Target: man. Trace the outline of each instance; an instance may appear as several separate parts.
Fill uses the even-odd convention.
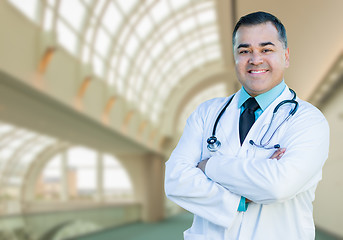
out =
[[[233,34],[233,50],[237,77],[243,88],[229,98],[216,98],[203,103],[190,115],[179,143],[166,164],[165,190],[168,197],[182,207],[195,215],[192,227],[184,232],[184,239],[209,240],[232,239],[247,239],[263,240],[270,239],[301,240],[314,239],[315,233],[312,211],[312,204],[317,183],[321,180],[322,167],[328,155],[329,141],[329,128],[326,120],[319,110],[308,103],[295,97],[284,82],[284,71],[289,65],[289,53],[285,28],[275,16],[264,12],[255,12],[242,17],[236,25]],[[219,119],[215,136],[221,143],[219,150],[214,152],[208,150],[207,138],[212,136],[213,127],[220,112],[229,101],[231,101]]]

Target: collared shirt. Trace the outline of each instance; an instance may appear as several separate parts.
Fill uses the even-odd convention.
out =
[[[256,100],[260,107],[255,112],[255,119],[257,119],[273,101],[278,97],[279,97],[284,90],[286,86],[284,80],[276,86],[270,90],[255,97]],[[238,105],[241,109],[241,114],[245,109],[243,105],[245,101],[251,97],[244,88],[242,85],[242,88],[240,96],[238,100]],[[238,207],[238,211],[246,211],[248,206],[248,205],[245,201],[245,197],[242,196]]]
[[[257,119],[274,100],[281,95],[286,86],[285,82],[283,81],[270,90],[255,97],[256,100],[260,107],[259,109],[255,111],[255,118]],[[244,109],[243,105],[246,100],[251,97],[246,91],[243,86],[242,89],[240,96],[238,100],[238,105],[241,109],[241,114],[244,110]]]

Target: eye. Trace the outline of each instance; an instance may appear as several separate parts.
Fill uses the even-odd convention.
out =
[[[263,53],[272,52],[272,50],[270,49],[263,49],[262,51]]]
[[[238,54],[246,54],[250,52],[247,50],[242,50],[238,52],[240,53]]]

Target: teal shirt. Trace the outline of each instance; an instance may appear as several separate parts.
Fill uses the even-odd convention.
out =
[[[266,92],[255,97],[256,100],[260,107],[259,109],[255,111],[255,119],[257,119],[273,101],[278,97],[279,97],[284,90],[286,86],[285,82],[283,80],[282,82],[270,90]],[[246,100],[251,97],[246,91],[243,86],[238,101],[238,105],[241,109],[241,114],[244,110],[244,109],[243,105]],[[247,209],[248,205],[245,201],[245,197],[242,196],[238,207],[238,211],[244,211],[244,213]]]

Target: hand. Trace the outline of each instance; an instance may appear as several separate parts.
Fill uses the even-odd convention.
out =
[[[281,159],[281,158],[284,154],[286,150],[285,148],[280,148],[274,152],[270,158],[271,159],[277,158],[275,159],[279,160]]]
[[[201,169],[205,174],[205,170],[207,162],[209,159],[205,159],[205,160],[200,161],[197,166],[197,168]]]

